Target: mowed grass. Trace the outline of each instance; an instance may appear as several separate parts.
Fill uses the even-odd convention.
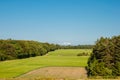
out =
[[[72,56],[71,57],[72,53],[69,54],[71,55],[69,56],[64,55],[66,56],[61,55],[63,56],[58,56],[55,54],[60,54],[55,52],[57,51],[53,52],[46,56],[41,56],[29,58],[25,59],[13,60],[8,61],[0,62],[0,78],[13,78],[19,76],[32,70],[33,70],[44,67],[83,67],[87,66],[87,61],[89,57],[90,56]],[[69,53],[66,52],[66,50],[60,50],[61,52],[61,54],[66,54],[68,55]],[[73,54],[75,54],[79,53],[77,51],[78,50],[80,49],[76,49],[76,50],[76,52],[74,52],[75,50],[73,52]],[[57,50],[58,52],[60,51],[58,50]],[[71,52],[72,50],[69,51]]]
[[[92,53],[92,49],[61,49],[51,52],[48,53],[48,56],[77,56],[77,54],[86,53],[91,54]]]

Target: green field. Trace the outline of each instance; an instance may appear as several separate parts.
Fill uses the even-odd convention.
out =
[[[0,62],[0,78],[11,78],[19,76],[32,70],[33,70],[43,67],[52,67],[50,66],[55,67],[85,67],[87,65],[87,61],[89,57],[90,56],[74,56],[77,54],[82,52],[80,51],[85,51],[90,52],[93,50],[86,50],[74,49],[70,49],[68,50],[57,50],[53,52],[50,52],[48,55],[35,57],[25,59],[13,60],[8,61]]]
[[[64,49],[66,50],[62,49],[60,50],[58,50],[51,52],[48,53],[48,56],[78,56],[76,55],[84,52],[89,54],[93,52],[92,51],[91,49]]]

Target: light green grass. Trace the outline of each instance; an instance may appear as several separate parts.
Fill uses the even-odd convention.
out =
[[[76,55],[84,52],[90,54],[92,53],[92,49],[59,49],[61,50],[52,51],[54,52],[49,52],[47,56],[78,56]]]
[[[89,57],[90,56],[80,56],[82,57],[78,56],[54,56],[56,55],[52,56],[52,54],[45,56],[41,56],[35,57],[24,59],[16,60],[12,60],[8,61],[0,62],[0,78],[11,78],[16,77],[32,70],[43,67],[48,67],[50,66],[55,67],[59,66],[57,67],[85,67],[87,65],[87,61]],[[64,52],[65,51],[66,53],[66,50],[62,50],[61,51],[63,54]],[[76,52],[72,53],[75,54],[75,53]],[[54,55],[54,52],[53,53]]]

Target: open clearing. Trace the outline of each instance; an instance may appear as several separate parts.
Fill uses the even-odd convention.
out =
[[[85,69],[86,68],[78,67],[47,67],[45,68],[41,68],[30,72],[19,77],[18,78],[33,79],[37,78],[35,77],[40,78],[49,78],[64,79],[75,79],[73,80],[79,79],[83,79],[87,78],[87,73]]]
[[[88,53],[90,55],[92,53],[92,49],[58,49],[60,50],[53,51],[48,53],[47,56],[77,56],[77,54],[84,53]]]
[[[79,49],[70,50],[70,49],[66,51],[67,50],[63,49],[62,50],[57,50],[52,53],[52,51],[49,55],[43,56],[33,57],[24,59],[12,60],[0,62],[0,78],[13,78],[18,77],[26,73],[37,69],[41,69],[45,67],[83,67],[87,66],[87,61],[89,57],[90,56],[75,56],[76,54],[81,53]],[[60,53],[57,53],[57,55],[54,53],[58,52]],[[69,52],[71,52],[72,50],[72,53],[69,54]],[[60,54],[63,54],[63,55],[60,56]],[[65,55],[66,55],[67,53],[67,56],[62,56]],[[74,55],[74,56],[72,55],[73,53]],[[85,49],[84,51],[86,51]],[[61,51],[61,53],[59,52]]]
[[[85,67],[87,65],[87,61],[89,57],[88,56],[84,57],[86,56],[77,57],[77,56],[72,57],[68,57],[64,56],[65,57],[55,56],[37,56],[39,57],[27,58],[29,59],[16,60],[12,60],[8,61],[0,62],[0,78],[11,78],[16,77],[28,72],[39,68],[46,67]]]

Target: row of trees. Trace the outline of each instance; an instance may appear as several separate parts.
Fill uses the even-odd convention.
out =
[[[94,45],[77,45],[75,46],[69,45],[65,46],[60,46],[60,48],[65,49],[92,49]]]
[[[64,46],[58,45],[56,44],[42,43],[35,41],[19,40],[15,40],[9,39],[7,40],[0,40],[0,61],[8,60],[11,59],[15,59],[19,58],[19,59],[31,57],[40,56],[44,55],[51,51],[53,51],[57,49],[89,49],[93,47],[93,45],[85,45],[71,46],[72,45]]]
[[[106,76],[104,77],[108,76],[106,77],[120,76],[120,36],[115,36],[111,38],[104,38],[102,37],[98,40],[97,40],[96,44],[93,49],[93,54],[91,54],[91,56],[88,61],[88,65],[87,68],[88,72],[88,76]]]
[[[20,40],[0,40],[0,61],[11,59],[15,59],[20,58],[18,59],[32,57],[36,56],[40,56],[44,55],[50,51],[54,51],[54,50],[58,49],[57,45],[46,43],[41,43],[36,41],[32,41]]]

